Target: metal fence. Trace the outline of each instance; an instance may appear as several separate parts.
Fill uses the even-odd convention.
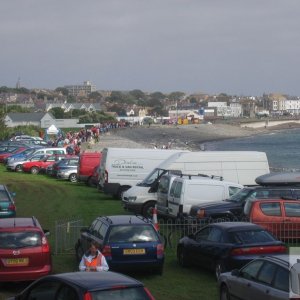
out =
[[[177,244],[180,238],[194,233],[209,223],[196,220],[180,219],[182,220],[171,221],[159,220],[159,232],[162,238],[167,251],[176,252]],[[55,247],[54,254],[60,254],[65,253],[74,254],[75,252],[75,244],[80,236],[80,229],[88,226],[80,219],[75,219],[71,220],[63,220],[55,222]],[[279,239],[290,245],[300,244],[300,224],[289,222],[279,224],[279,223],[262,222],[258,224],[265,228]],[[212,222],[219,222],[230,221],[225,219],[219,219]]]

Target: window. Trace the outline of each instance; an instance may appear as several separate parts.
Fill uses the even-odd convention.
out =
[[[23,232],[0,232],[0,248],[5,249],[13,249],[25,247],[33,247],[40,246],[41,244],[41,236],[39,232],[21,231]]]
[[[92,234],[96,236],[96,237],[102,238],[103,238],[103,236],[101,237],[100,234],[100,230],[102,223],[103,222],[98,221],[100,222],[95,223],[95,225],[94,225]]]
[[[300,217],[300,203],[284,203],[285,211],[287,217]]]
[[[266,203],[261,203],[260,206],[262,213],[268,216],[281,216],[281,211],[280,202],[270,202]]]
[[[260,271],[257,278],[261,283],[265,283],[266,284],[271,285],[272,282],[274,277],[277,266],[275,264],[267,262],[265,262],[260,270]]]
[[[159,186],[158,188],[158,192],[166,194],[168,193],[168,191],[170,180],[168,177],[162,177],[160,180]]]
[[[281,267],[278,267],[275,275],[274,284],[273,282],[274,288],[284,291],[288,292],[289,290],[289,274],[288,270],[285,269]]]
[[[243,243],[247,244],[265,242],[274,241],[274,237],[266,231],[264,230],[242,230],[244,231],[230,232],[229,233],[229,240],[233,243]]]
[[[206,227],[204,228],[197,233],[196,234],[196,241],[199,242],[205,240],[207,240],[211,230],[212,230],[212,227]]]
[[[241,190],[239,187],[237,187],[229,186],[229,195],[230,197],[237,193],[237,192]]]
[[[59,290],[55,298],[57,300],[74,300],[78,299],[78,297],[74,289],[66,285],[63,285]]]
[[[5,202],[10,201],[10,200],[6,192],[4,191],[0,191],[0,202]]]
[[[245,267],[242,269],[241,274],[242,277],[249,280],[255,280],[260,269],[263,263],[263,261],[261,260],[256,260],[249,264]]]
[[[100,239],[104,239],[105,236],[108,228],[106,224],[102,223],[102,226],[100,228],[99,233],[98,231],[99,237]]]
[[[215,242],[221,242],[222,240],[222,230],[218,228],[212,228],[212,229],[209,234],[207,239],[210,241]]]
[[[27,298],[25,299],[32,300],[51,300],[56,299],[55,296],[56,293],[60,285],[60,283],[58,282],[44,282],[37,284],[33,287],[29,293]]]
[[[182,182],[177,182],[177,183],[174,190],[174,197],[176,198],[180,198],[182,189]]]

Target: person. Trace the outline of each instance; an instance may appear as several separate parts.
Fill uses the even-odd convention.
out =
[[[106,260],[104,256],[98,249],[98,244],[94,241],[92,241],[89,249],[83,256],[80,262],[79,266],[79,270],[82,271],[92,271],[96,272],[103,271],[108,271],[109,267]]]

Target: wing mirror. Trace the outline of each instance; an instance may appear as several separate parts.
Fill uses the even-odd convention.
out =
[[[231,275],[237,277],[241,276],[240,275],[240,270],[236,269],[235,269],[231,271]]]

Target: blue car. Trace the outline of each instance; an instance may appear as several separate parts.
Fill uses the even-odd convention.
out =
[[[0,218],[11,218],[16,216],[16,208],[14,200],[15,194],[15,193],[9,191],[7,187],[4,185],[0,185]]]
[[[4,164],[8,164],[9,162],[22,160],[32,155],[39,147],[31,147],[26,149],[25,149],[21,152],[14,154],[4,159]]]
[[[164,259],[164,247],[159,234],[156,230],[151,221],[141,216],[125,215],[115,216],[97,217],[89,227],[81,229],[81,236],[75,246],[77,259],[79,262],[83,255],[88,249],[92,240],[96,241],[100,246],[100,250],[105,257],[111,270],[124,271],[140,270],[143,271],[152,271],[161,275],[163,271]]]

